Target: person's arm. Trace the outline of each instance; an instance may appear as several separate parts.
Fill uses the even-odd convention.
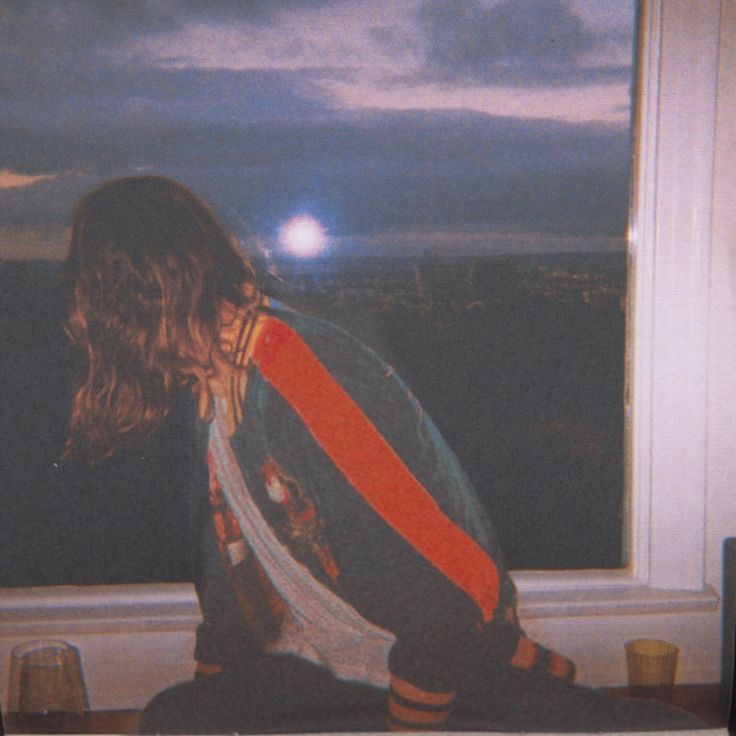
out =
[[[443,728],[447,724],[456,695],[454,691],[435,692],[422,689],[410,682],[392,674],[390,680],[388,703],[388,721],[389,729],[393,731],[413,730],[431,730]]]
[[[199,417],[196,405],[191,406],[190,442],[188,460],[188,496],[190,511],[190,528],[192,552],[192,573],[203,619],[197,628],[194,654],[196,678],[221,673],[223,669],[236,667],[254,657],[258,650],[240,604],[224,559],[215,526],[211,489],[212,477],[207,458],[208,436],[208,425]]]

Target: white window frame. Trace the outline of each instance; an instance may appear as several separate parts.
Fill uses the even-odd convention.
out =
[[[629,257],[629,301],[627,335],[626,441],[629,532],[627,568],[618,571],[522,572],[515,575],[522,595],[522,615],[530,633],[576,657],[583,681],[596,685],[625,684],[624,641],[641,636],[670,639],[680,646],[680,682],[718,682],[721,651],[719,595],[721,584],[723,538],[736,535],[736,440],[736,383],[733,358],[736,354],[734,241],[736,237],[736,131],[734,127],[736,100],[736,4],[730,0],[646,0],[641,3],[638,56],[639,70]]]
[[[736,292],[736,271],[732,244],[736,226],[736,151],[736,90],[729,80],[736,77],[736,4],[731,0],[642,0],[639,30],[639,76],[632,206],[631,210],[626,408],[629,540],[629,564],[623,570],[551,572],[525,571],[514,575],[521,594],[521,616],[528,633],[576,658],[581,681],[594,685],[625,683],[623,641],[638,636],[669,638],[681,646],[681,682],[716,682],[719,675],[719,621],[720,551],[723,537],[736,534],[736,438],[736,417],[721,407],[736,404],[736,379],[731,378],[736,349],[736,314],[722,312]],[[17,641],[50,636],[65,638],[81,648],[92,708],[141,707],[154,692],[191,674],[193,637],[200,612],[190,585],[67,587],[0,590],[0,693],[5,693],[7,652]],[[718,272],[734,268],[732,281],[717,280]]]
[[[708,608],[716,601],[704,578],[706,510],[705,494],[693,491],[706,487],[708,399],[707,372],[711,225],[720,13],[718,1],[652,0],[641,4],[634,153],[629,244],[629,285],[627,337],[626,442],[626,478],[628,490],[628,565],[622,571],[522,572],[514,576],[527,599],[531,615],[548,610],[543,593],[575,591],[575,613],[584,612],[584,600],[587,593],[596,609],[603,589],[613,594],[609,605],[620,609],[622,592],[630,593],[648,610],[669,609],[673,604]]]

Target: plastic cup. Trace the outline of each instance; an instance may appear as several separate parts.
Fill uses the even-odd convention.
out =
[[[84,732],[84,717],[86,706],[86,694],[78,650],[67,642],[56,640],[40,640],[18,645],[12,650],[10,660],[10,676],[8,704],[8,716],[13,725],[19,727],[21,733],[48,733],[59,734]]]
[[[678,660],[679,650],[675,645],[667,641],[651,639],[637,639],[625,643],[629,687],[670,687],[674,685]]]

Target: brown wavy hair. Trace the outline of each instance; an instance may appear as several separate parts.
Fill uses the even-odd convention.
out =
[[[255,315],[258,298],[253,268],[215,216],[210,207],[183,185],[161,176],[124,177],[105,183],[84,197],[74,210],[66,269],[69,288],[66,332],[80,354],[81,361],[75,382],[69,435],[64,454],[91,461],[112,456],[126,437],[151,434],[164,423],[176,391],[187,387],[198,400],[205,414],[211,415],[213,399],[209,383],[229,362],[218,341],[220,306],[224,300]]]

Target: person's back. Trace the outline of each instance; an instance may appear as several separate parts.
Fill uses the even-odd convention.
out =
[[[189,498],[196,584],[204,616],[196,645],[197,677],[156,696],[143,713],[142,732],[229,732],[462,728],[506,730],[628,730],[700,726],[698,720],[661,706],[613,701],[594,691],[573,685],[574,665],[564,657],[530,641],[519,625],[514,587],[502,561],[495,535],[459,462],[401,380],[374,353],[338,329],[270,302],[259,290],[253,270],[206,205],[181,185],[160,177],[133,177],[107,183],[83,199],[76,209],[67,264],[71,283],[68,333],[86,360],[78,379],[66,453],[91,460],[112,455],[128,435],[153,432],[167,416],[175,391],[187,390],[196,406],[192,440]]]

